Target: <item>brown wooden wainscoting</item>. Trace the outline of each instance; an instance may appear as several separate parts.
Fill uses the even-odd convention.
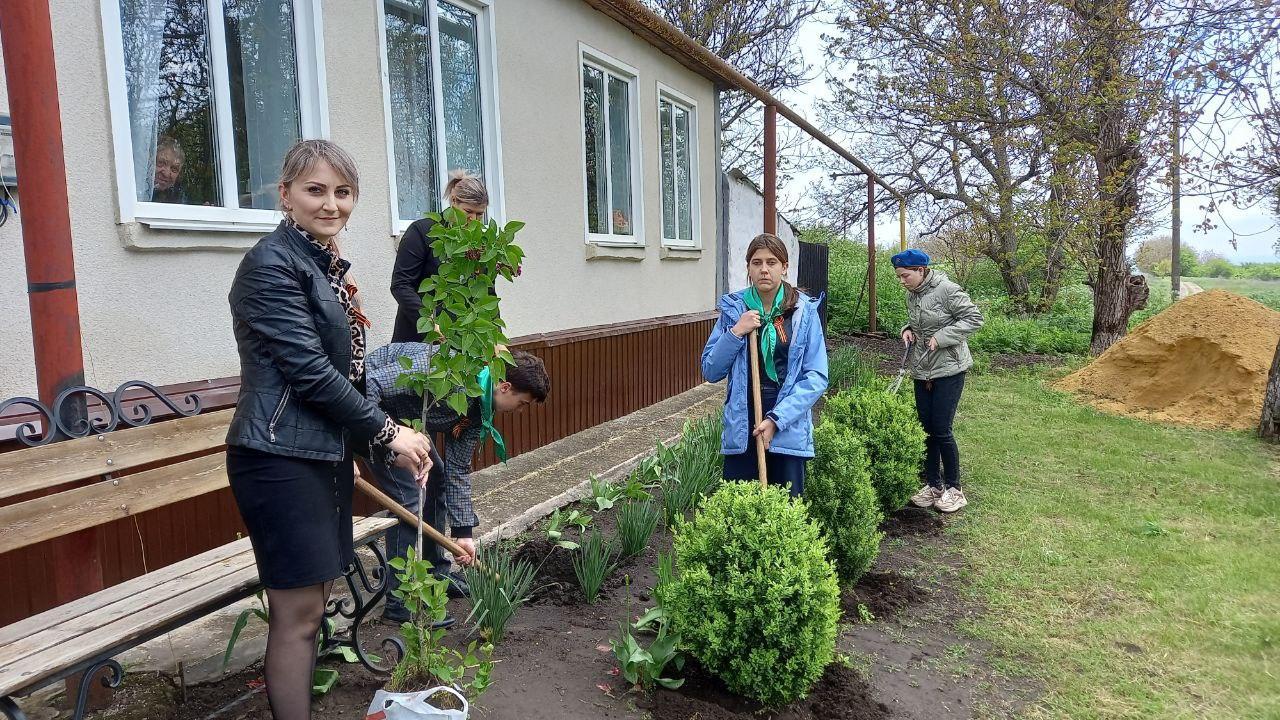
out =
[[[599,424],[617,418],[690,389],[701,383],[700,354],[717,313],[704,312],[512,338],[512,347],[532,352],[545,360],[551,379],[551,394],[545,404],[528,408],[514,416],[500,416],[496,422],[512,455],[532,450]],[[234,540],[244,529],[228,488],[98,527],[104,580],[107,587]],[[0,555],[0,627],[54,606],[50,542]],[[165,394],[181,404],[180,398],[193,393],[201,397],[206,411],[233,406],[238,390],[238,378],[222,378],[161,387]],[[15,413],[0,419],[0,449],[11,450],[19,447],[12,435],[18,424],[39,418]],[[487,444],[477,459],[477,468],[495,463],[492,447]],[[362,514],[377,510],[357,493],[356,512]],[[149,403],[158,418],[171,413],[157,401]]]

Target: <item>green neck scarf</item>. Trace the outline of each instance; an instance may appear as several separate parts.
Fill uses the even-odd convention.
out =
[[[760,329],[761,337],[761,347],[765,362],[765,372],[772,381],[778,382],[774,356],[778,338],[776,329],[774,325],[774,319],[782,316],[785,287],[780,287],[775,294],[771,309],[766,311],[763,306],[763,300],[754,286],[748,289],[743,297],[748,310],[754,310],[760,313],[762,325]]]
[[[494,415],[493,400],[494,387],[490,370],[487,366],[480,373],[478,378],[481,389],[481,415],[482,429],[481,444],[488,438],[492,438],[496,454],[499,460],[506,463],[508,456],[504,440],[493,424]]]

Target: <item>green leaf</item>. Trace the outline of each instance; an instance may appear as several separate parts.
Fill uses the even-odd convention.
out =
[[[246,626],[249,618],[254,611],[250,610],[244,610],[238,616],[234,625],[224,654],[223,663],[223,669],[225,670],[229,663],[232,653],[240,635]]]

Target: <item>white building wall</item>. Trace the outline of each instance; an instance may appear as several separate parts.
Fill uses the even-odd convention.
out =
[[[712,309],[715,283],[715,142],[713,85],[580,0],[503,0],[493,4],[506,217],[528,223],[518,240],[528,254],[523,274],[514,285],[500,285],[510,336]],[[109,389],[129,378],[164,384],[235,375],[238,369],[226,297],[239,258],[258,236],[239,233],[154,230],[138,223],[120,224],[99,0],[55,0],[51,3],[87,383]],[[396,239],[391,229],[388,167],[378,43],[378,0],[322,0],[330,137],[351,152],[361,168],[361,200],[342,242],[373,324],[371,345],[389,341],[395,310],[388,288]],[[638,69],[645,244],[642,260],[587,259],[578,43],[586,43]],[[702,253],[689,260],[662,257],[657,107],[659,81],[696,101]],[[8,320],[0,326],[0,397],[34,393],[35,381],[19,222],[0,227],[0,308]],[[7,111],[7,96],[0,93],[0,111]]]
[[[728,192],[726,198],[728,209],[728,289],[732,292],[748,287],[746,252],[751,241],[764,230],[764,199],[759,189],[746,177],[732,170],[728,175]],[[794,285],[797,281],[799,266],[799,241],[789,222],[779,213],[777,221],[778,236],[786,244],[790,258],[786,279]]]

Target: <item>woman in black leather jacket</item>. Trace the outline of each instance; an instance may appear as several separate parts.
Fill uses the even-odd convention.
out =
[[[241,367],[241,384],[236,410],[228,432],[227,470],[232,490],[250,536],[270,610],[265,672],[268,699],[276,720],[308,720],[317,635],[333,582],[354,559],[351,514],[353,483],[352,450],[367,454],[371,444],[388,450],[392,461],[417,473],[420,484],[431,466],[429,441],[421,434],[395,423],[364,395],[365,318],[354,300],[356,289],[347,274],[350,265],[340,254],[333,238],[344,228],[358,198],[358,174],[350,155],[329,141],[300,141],[286,154],[279,189],[285,220],[247,253],[236,274],[229,297]]]

